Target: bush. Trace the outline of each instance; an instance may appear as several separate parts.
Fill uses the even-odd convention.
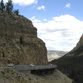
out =
[[[17,15],[19,15],[19,10],[15,10],[14,13]]]

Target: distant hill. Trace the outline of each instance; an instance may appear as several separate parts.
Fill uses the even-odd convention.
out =
[[[53,61],[51,60],[57,59],[61,57],[67,53],[68,52],[54,50],[48,50],[47,54],[48,60],[49,61]]]
[[[68,53],[59,59],[58,60],[54,60],[50,63],[57,64],[59,69],[64,73],[76,81],[76,83],[83,83],[83,34],[80,39],[75,48],[74,48]]]

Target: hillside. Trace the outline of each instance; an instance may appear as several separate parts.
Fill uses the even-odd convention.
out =
[[[18,72],[12,69],[6,68],[7,69],[2,68],[2,71],[0,68],[0,83],[72,83],[72,80],[67,77],[68,76],[63,75],[60,71],[56,70],[53,74],[49,75],[45,75],[41,76],[35,75],[28,73],[25,74],[21,72]]]
[[[83,83],[83,34],[80,39],[75,48],[74,47],[71,51],[61,58],[57,60],[52,61],[51,63],[56,64],[57,64],[59,69],[64,73],[76,81],[76,83]]]
[[[47,64],[48,60],[47,62],[47,50],[45,46],[45,44],[42,40],[37,37],[37,30],[33,25],[31,21],[23,16],[19,15],[16,15],[12,13],[13,14],[9,14],[5,12],[1,13],[0,14],[0,63],[4,63],[5,64],[9,63],[16,64]]]

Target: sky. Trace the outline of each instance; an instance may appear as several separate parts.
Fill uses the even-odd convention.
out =
[[[32,20],[34,26],[37,28],[38,36],[40,38],[46,43],[46,46],[48,50],[54,50],[69,51],[75,47],[77,42],[78,42],[80,38],[83,33],[83,0],[13,0],[14,6],[15,9],[19,9],[20,13],[21,14],[28,18],[28,19]],[[3,0],[6,1],[8,0]]]

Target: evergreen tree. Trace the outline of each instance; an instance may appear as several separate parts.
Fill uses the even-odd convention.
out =
[[[18,9],[13,12],[17,15],[19,15],[19,10]]]
[[[8,0],[7,4],[6,5],[6,9],[8,13],[12,12],[13,10],[13,5],[12,0]]]
[[[2,10],[1,1],[0,3],[0,12]]]
[[[4,4],[3,0],[1,0],[0,5],[0,9],[3,13],[5,7]]]

